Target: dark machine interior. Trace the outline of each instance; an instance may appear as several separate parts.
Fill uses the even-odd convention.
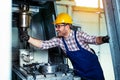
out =
[[[33,9],[37,7],[37,9],[40,11],[36,12],[32,12],[32,10],[29,14],[28,12],[28,16],[30,16],[30,18],[31,18],[29,22],[25,27],[21,27],[22,25],[22,21],[21,21],[22,19],[20,18],[21,14],[20,10],[13,10],[12,17],[13,18],[12,22],[13,30],[12,28],[13,36],[13,40],[16,36],[17,38],[16,44],[14,41],[12,48],[13,54],[14,56],[17,51],[18,53],[18,49],[22,49],[27,48],[27,49],[31,48],[35,50],[37,48],[35,48],[27,43],[23,42],[19,40],[19,35],[22,34],[22,30],[26,30],[27,33],[31,33],[29,35],[33,36],[32,37],[44,40],[47,40],[55,36],[56,36],[55,29],[54,30],[54,25],[52,23],[54,20],[56,16],[55,8],[54,3],[54,1],[48,1],[44,0],[46,1],[40,0],[29,0],[31,1],[23,0],[13,0],[13,4],[12,7],[20,9],[18,8],[22,5],[27,5],[29,7],[29,11],[32,7]],[[49,61],[52,63],[58,63],[62,62],[63,64],[63,56],[61,56],[62,52],[57,46],[56,48],[50,49],[48,50],[49,54]],[[18,62],[20,61],[13,60],[13,62]],[[29,27],[29,30],[24,29],[22,28],[26,28],[28,29]]]

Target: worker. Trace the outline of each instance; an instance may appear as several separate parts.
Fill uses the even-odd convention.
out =
[[[99,63],[97,55],[92,51],[88,44],[94,44],[99,45],[104,43],[108,43],[109,41],[109,37],[107,36],[91,36],[86,33],[82,31],[75,31],[71,29],[73,21],[72,20],[71,16],[66,13],[61,13],[55,18],[57,19],[53,22],[55,25],[55,29],[57,33],[57,36],[52,38],[53,39],[42,41],[44,40],[39,40],[35,38],[31,37],[27,34],[25,34],[21,35],[21,39],[25,41],[29,41],[27,42],[41,49],[42,50],[51,48],[59,46],[66,54],[67,56],[70,60],[73,66],[73,69],[76,76],[80,76],[83,80],[104,80],[104,77],[102,69],[100,63]]]

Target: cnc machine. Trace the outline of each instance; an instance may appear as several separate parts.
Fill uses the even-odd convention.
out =
[[[27,42],[25,41],[21,41],[20,36],[22,33],[26,33],[35,38],[43,40],[47,40],[55,36],[56,36],[55,27],[54,29],[54,24],[51,23],[56,19],[55,2],[54,0],[13,0],[12,5],[12,53],[13,57],[12,58],[12,80],[80,80],[80,77],[78,77],[74,76],[73,71],[73,70],[69,68],[68,64],[66,63],[65,58],[63,55],[63,51],[58,47],[47,50],[41,50],[31,45]]]

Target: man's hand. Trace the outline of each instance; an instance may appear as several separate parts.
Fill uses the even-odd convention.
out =
[[[109,39],[110,39],[108,35],[107,36],[103,36],[102,38],[102,42],[105,43],[109,43]]]
[[[20,36],[20,40],[23,41],[28,41],[30,37],[27,33],[23,32]]]

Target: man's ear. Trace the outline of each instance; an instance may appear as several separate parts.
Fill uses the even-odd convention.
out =
[[[69,27],[71,26],[67,25],[65,26],[67,30],[71,28]]]

